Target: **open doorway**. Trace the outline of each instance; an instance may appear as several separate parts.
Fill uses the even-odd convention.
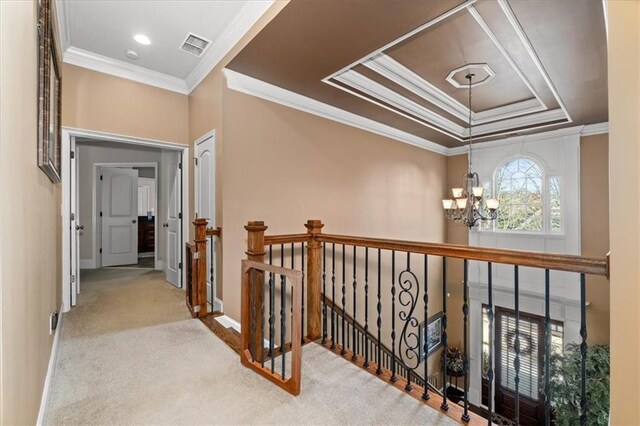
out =
[[[188,203],[188,179],[182,178],[187,172],[188,147],[172,144],[70,129],[63,131],[63,171],[67,171],[67,179],[63,179],[63,225],[70,231],[63,236],[63,269],[70,271],[68,276],[63,275],[63,306],[66,311],[74,305],[81,288],[82,274],[88,274],[108,268],[133,269],[145,269],[156,274],[161,273],[167,282],[179,288],[183,287],[182,248],[188,235],[187,211]]]

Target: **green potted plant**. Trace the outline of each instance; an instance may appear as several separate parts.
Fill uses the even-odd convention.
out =
[[[555,423],[561,426],[578,424],[580,415],[581,381],[581,357],[580,344],[568,344],[563,353],[556,353],[551,356],[550,370],[551,376],[550,382],[551,402],[555,418]],[[610,350],[608,345],[593,345],[588,348],[586,364],[587,382],[587,395],[588,425],[609,425],[609,408],[610,390],[609,386],[610,372]]]

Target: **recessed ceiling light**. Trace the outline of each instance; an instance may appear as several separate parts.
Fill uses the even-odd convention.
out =
[[[137,52],[131,49],[129,49],[125,51],[126,56],[131,59],[135,60],[139,59],[137,58],[139,57]]]
[[[151,44],[151,40],[145,35],[141,34],[136,34],[134,37],[135,41],[143,45],[149,45]]]

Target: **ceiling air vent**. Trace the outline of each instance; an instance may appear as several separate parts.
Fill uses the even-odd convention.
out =
[[[184,41],[180,47],[181,50],[185,51],[194,55],[200,57],[210,44],[211,42],[203,38],[192,33],[189,33]]]

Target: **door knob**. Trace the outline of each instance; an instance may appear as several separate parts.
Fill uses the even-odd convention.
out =
[[[84,230],[84,226],[82,225],[76,225],[76,230]]]
[[[132,220],[132,223],[135,223],[133,224],[137,223],[137,220],[133,219],[135,220]]]
[[[169,224],[167,223],[163,223],[163,225],[161,225],[165,228],[168,228],[169,226]]]

